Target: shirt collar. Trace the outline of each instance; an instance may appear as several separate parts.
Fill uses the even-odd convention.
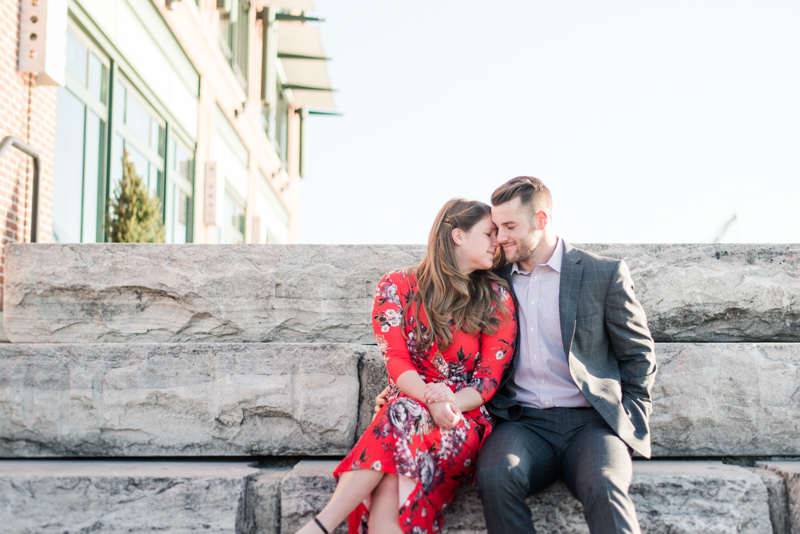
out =
[[[549,260],[543,265],[547,265],[560,274],[561,270],[564,250],[563,241],[560,237],[557,237],[557,243],[554,251]],[[511,274],[530,274],[529,272],[521,270],[518,263],[514,263],[512,269]]]

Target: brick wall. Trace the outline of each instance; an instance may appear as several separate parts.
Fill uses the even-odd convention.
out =
[[[38,242],[50,241],[51,229],[52,195],[56,99],[55,87],[38,86],[33,75],[18,72],[19,19],[20,5],[19,0],[5,0],[0,5],[0,137],[12,135],[27,143],[39,152],[42,162],[40,192],[42,198]],[[14,148],[10,148],[0,159],[0,310],[2,310],[2,286],[4,279],[6,245],[11,242],[31,241],[33,189],[33,164],[30,158]]]

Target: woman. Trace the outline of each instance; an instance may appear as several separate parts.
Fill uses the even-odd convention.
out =
[[[513,299],[506,282],[490,272],[498,252],[496,228],[491,219],[490,207],[482,202],[453,199],[441,209],[432,228],[425,257],[416,268],[389,273],[378,283],[373,310],[373,327],[391,379],[388,399],[353,449],[334,471],[339,483],[330,502],[316,518],[301,529],[298,534],[330,533],[349,515],[350,534],[382,533],[432,534],[440,530],[443,512],[461,482],[472,477],[478,449],[491,430],[491,420],[483,405],[494,395],[503,373],[511,361],[516,331]]]

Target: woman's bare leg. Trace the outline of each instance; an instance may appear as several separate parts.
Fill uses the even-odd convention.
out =
[[[340,523],[378,486],[385,474],[383,472],[364,469],[346,472],[341,474],[335,491],[330,501],[317,516],[328,532],[333,532]],[[313,520],[297,531],[297,534],[321,534],[320,529]]]
[[[399,504],[399,487],[398,476],[394,474],[386,474],[373,492],[371,501],[369,519],[369,532],[381,534],[403,534],[399,524],[398,510]]]

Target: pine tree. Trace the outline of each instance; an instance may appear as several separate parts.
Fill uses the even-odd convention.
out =
[[[122,159],[123,173],[123,178],[114,194],[114,198],[109,201],[109,207],[112,213],[106,213],[106,231],[113,243],[165,243],[165,232],[162,222],[162,212],[161,203],[157,196],[150,196],[149,192],[141,177],[137,175],[134,163],[129,160],[129,151],[125,148]]]

